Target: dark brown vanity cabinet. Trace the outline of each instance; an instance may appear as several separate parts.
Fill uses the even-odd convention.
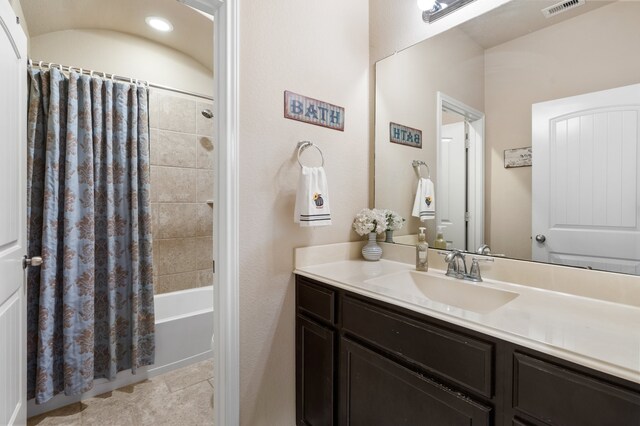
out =
[[[402,425],[466,426],[489,425],[541,426],[546,425],[589,426],[640,426],[640,385],[626,381],[399,307],[358,295],[299,276],[296,280],[296,363],[297,425],[347,425],[351,426]]]
[[[340,397],[339,424],[350,425],[451,425],[490,425],[491,408],[475,402],[467,397],[431,379],[345,337],[341,337],[340,346]]]
[[[335,292],[306,280],[298,278],[296,292],[296,395],[297,425],[333,425],[335,416],[335,389],[337,366],[336,362],[337,334],[334,327]]]

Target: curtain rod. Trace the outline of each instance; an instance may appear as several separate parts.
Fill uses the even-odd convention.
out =
[[[69,72],[72,69],[83,74],[102,76],[109,79],[133,83],[142,83],[150,87],[174,92],[213,101],[213,97],[198,93],[175,88],[137,79],[125,77],[94,70],[73,66],[69,66],[55,63],[51,63],[40,61],[34,61],[29,59],[28,64],[42,69],[45,68],[51,68],[55,67],[63,71]]]

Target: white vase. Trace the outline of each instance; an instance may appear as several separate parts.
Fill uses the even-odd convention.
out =
[[[386,230],[386,237],[385,242],[388,243],[394,243],[393,236],[393,230]]]
[[[365,260],[370,261],[377,261],[381,258],[382,254],[382,249],[377,243],[376,239],[377,235],[374,231],[368,234],[368,241],[362,249],[362,254]]]

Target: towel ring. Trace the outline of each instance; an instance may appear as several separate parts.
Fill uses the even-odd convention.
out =
[[[427,176],[430,180],[430,171],[429,167],[424,161],[418,160],[413,160],[412,162],[412,166],[417,169],[418,174],[421,179],[422,177],[419,166],[425,166],[427,170]]]
[[[323,167],[325,162],[323,154],[319,147],[310,141],[299,141],[298,144],[297,160],[300,166],[303,167],[303,166],[300,160],[301,153],[305,150],[310,147],[313,147],[317,149],[322,159],[322,164],[321,166]]]

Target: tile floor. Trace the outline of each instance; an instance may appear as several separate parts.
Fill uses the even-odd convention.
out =
[[[213,360],[207,360],[153,378],[133,385],[128,386],[28,419],[28,426],[70,425],[75,426],[86,426],[90,425],[103,426],[158,426],[163,425],[180,426],[213,425]]]

